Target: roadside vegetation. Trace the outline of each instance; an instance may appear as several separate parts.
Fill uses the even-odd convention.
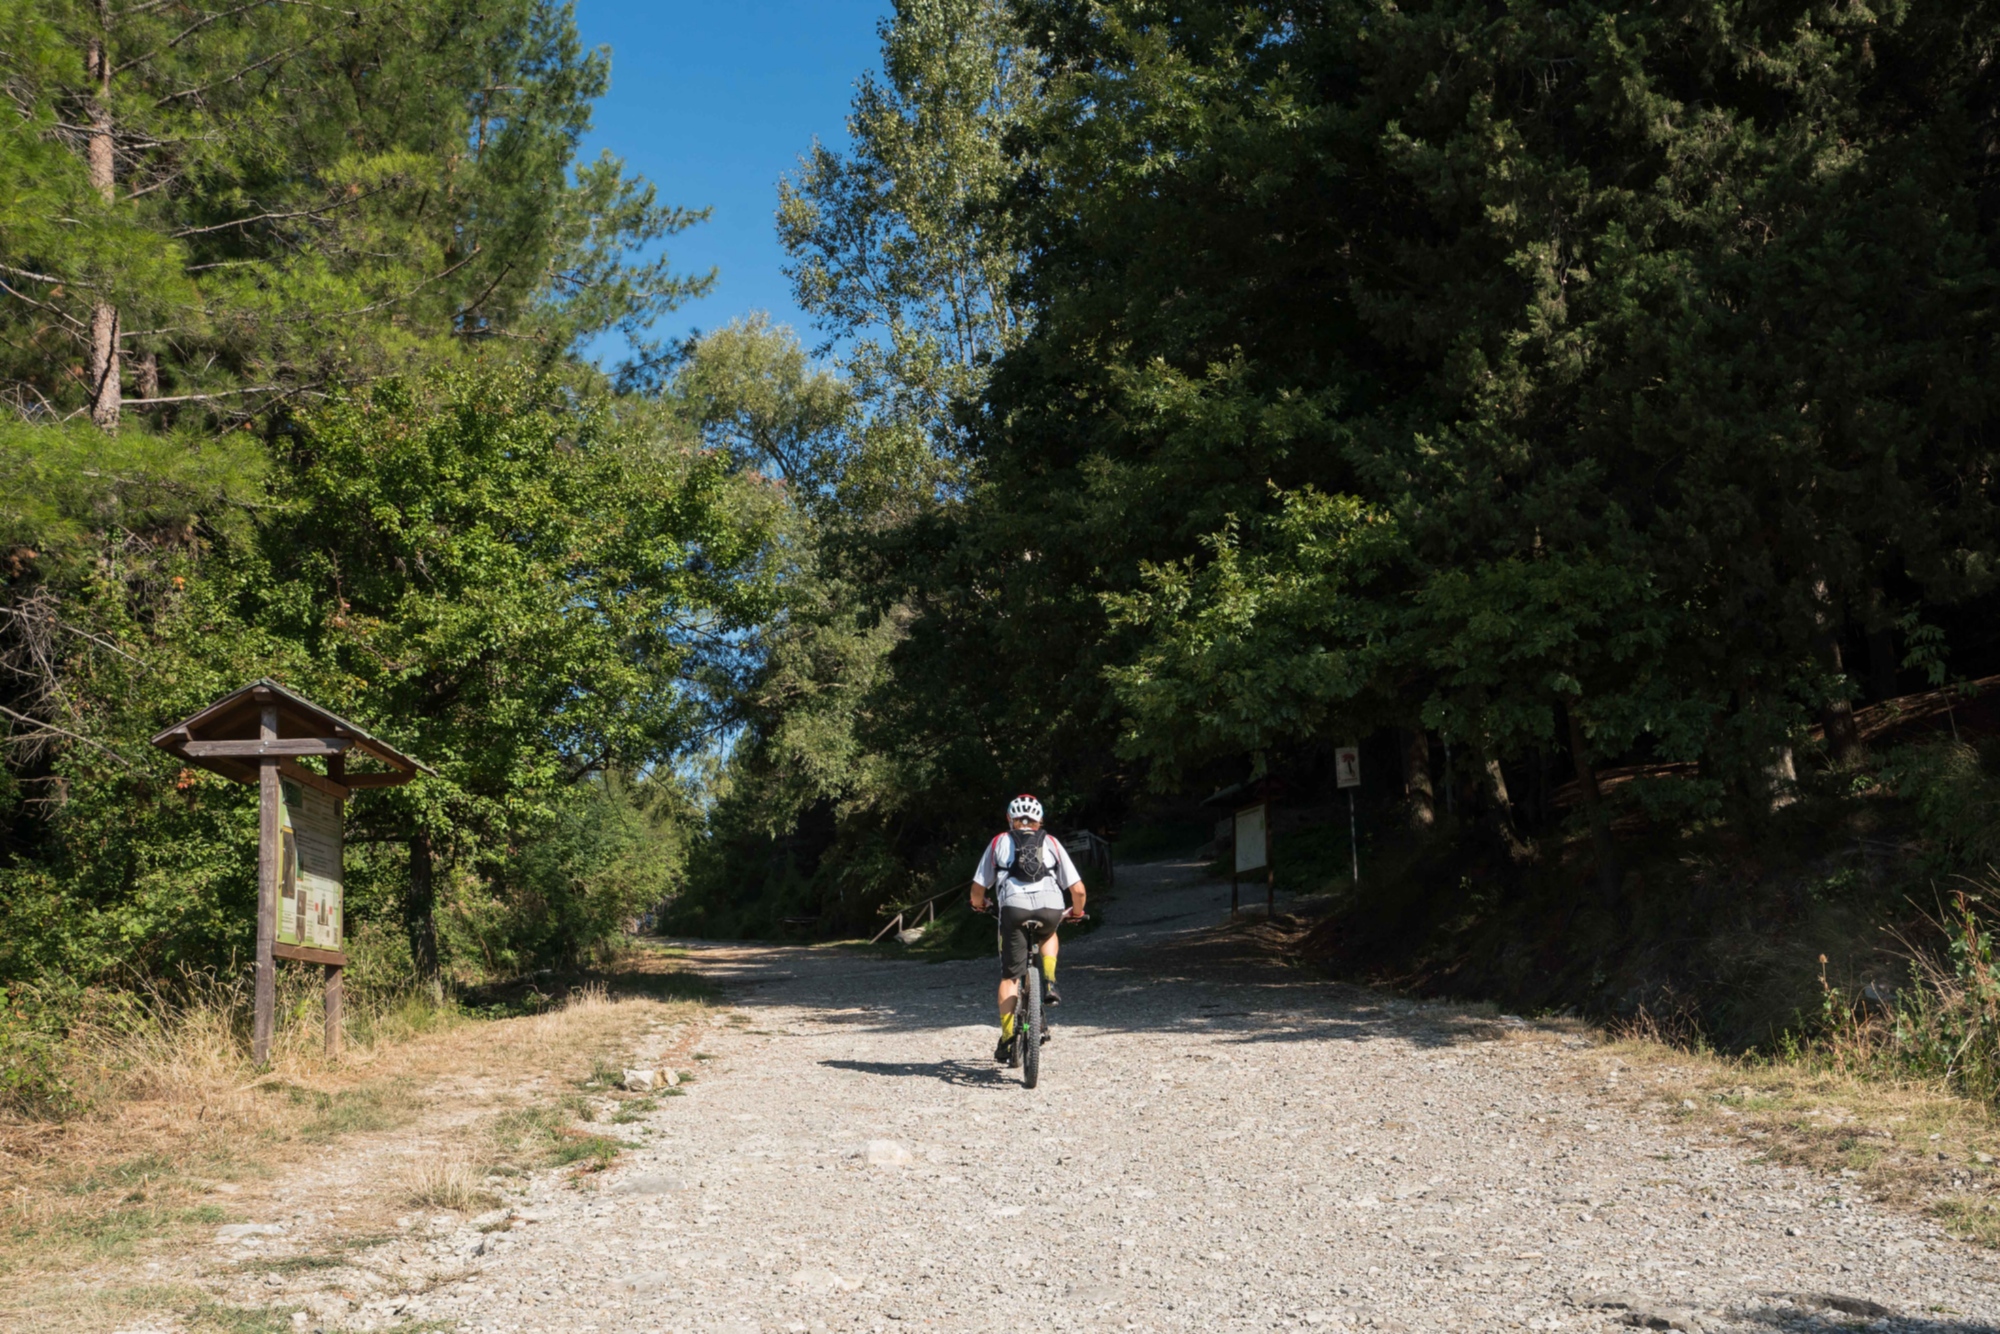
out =
[[[80,1272],[133,1274],[155,1260],[180,1273],[180,1258],[208,1247],[219,1224],[268,1221],[278,1194],[309,1180],[337,1207],[329,1246],[351,1250],[377,1244],[414,1210],[475,1215],[504,1205],[528,1172],[559,1167],[587,1181],[634,1141],[639,1113],[663,1105],[660,1098],[625,1093],[616,1077],[644,1045],[695,1077],[698,1037],[716,1019],[705,984],[643,946],[600,971],[563,978],[511,1005],[435,1007],[423,993],[369,1009],[351,1031],[349,1051],[337,1065],[323,1058],[315,999],[300,989],[287,995],[269,1067],[255,1070],[245,1057],[246,997],[216,990],[168,1006],[80,1020],[66,1043],[73,1089],[89,1096],[60,1121],[12,1122],[0,1131],[0,1322],[27,1328],[67,1310],[90,1310],[92,1324],[116,1318],[122,1289],[93,1284]],[[196,1293],[166,1304],[194,1310]],[[134,1309],[160,1304],[133,1293]]]
[[[1271,802],[1279,885],[1324,904],[1298,951],[1341,976],[1665,1031],[1691,1047],[1991,1104],[1995,1091],[1992,868],[2000,861],[2000,339],[2000,194],[1988,152],[2000,18],[1946,7],[1305,5],[1264,0],[910,0],[892,5],[846,125],[776,185],[778,235],[812,342],[752,311],[679,342],[654,336],[657,318],[712,286],[655,248],[706,217],[582,146],[610,70],[556,0],[219,10],[188,29],[171,6],[65,3],[0,6],[0,249],[0,1116],[50,1143],[148,1107],[156,1076],[300,1126],[404,1116],[397,1091],[241,1072],[236,987],[255,935],[251,796],[146,744],[156,730],[259,675],[275,677],[433,766],[436,776],[351,803],[347,895],[358,1051],[413,1050],[606,955],[633,922],[711,936],[866,939],[895,908],[957,884],[1011,792],[1039,792],[1058,834],[1084,827],[1162,856],[1224,856],[1213,827],[1236,803]],[[1356,849],[1330,765],[1350,744],[1362,757]],[[310,994],[291,992],[282,1064],[308,1059]],[[954,919],[919,950],[984,949],[980,925]]]

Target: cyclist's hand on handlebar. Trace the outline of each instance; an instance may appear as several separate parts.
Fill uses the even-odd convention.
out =
[[[1065,914],[1064,920],[1071,921],[1080,921],[1086,916],[1083,906],[1072,906]]]

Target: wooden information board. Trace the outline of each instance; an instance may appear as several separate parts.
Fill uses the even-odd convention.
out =
[[[275,966],[279,957],[325,967],[325,1038],[328,1055],[338,1055],[341,1043],[342,972],[347,962],[344,950],[344,808],[351,789],[395,787],[431,770],[349,722],[266,678],[244,687],[156,735],[152,743],[190,763],[257,788],[259,811],[259,868],[253,1057],[260,1066],[267,1060],[275,1022]],[[377,771],[348,773],[350,756],[374,761]],[[301,757],[320,757],[326,772],[318,773],[299,763]]]
[[[343,946],[343,800],[289,775],[281,779],[282,878],[276,940],[281,944],[341,952]]]

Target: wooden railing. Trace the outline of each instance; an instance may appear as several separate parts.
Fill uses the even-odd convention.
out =
[[[1109,888],[1114,884],[1114,866],[1111,842],[1092,831],[1086,829],[1074,832],[1065,839],[1064,845],[1080,868],[1087,868],[1094,872],[1102,872],[1102,887]]]
[[[930,897],[911,907],[899,910],[871,939],[869,943],[877,943],[886,936],[935,921],[938,916],[935,905],[941,899],[966,892],[971,884],[969,880]]]
[[[1102,872],[1101,883],[1106,889],[1112,885],[1115,876],[1111,842],[1089,830],[1079,830],[1066,837],[1063,843],[1080,870],[1087,869],[1093,873]],[[868,942],[877,943],[887,936],[934,922],[939,918],[936,905],[939,900],[965,893],[973,882],[968,880],[909,907],[899,909]]]

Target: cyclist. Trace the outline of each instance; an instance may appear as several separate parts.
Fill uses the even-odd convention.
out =
[[[1055,981],[1058,952],[1057,928],[1062,921],[1082,919],[1087,892],[1068,853],[1054,836],[1042,832],[1043,807],[1033,795],[1023,793],[1012,800],[1007,807],[1009,829],[990,840],[975,871],[970,893],[973,910],[985,911],[988,890],[996,891],[1002,941],[1002,974],[998,989],[1001,1038],[994,1059],[1004,1064],[1011,1059],[1015,1034],[1015,1011],[1020,985],[1028,967],[1029,939],[1024,923],[1038,921],[1045,933],[1039,956],[1047,1004],[1059,1004]]]

